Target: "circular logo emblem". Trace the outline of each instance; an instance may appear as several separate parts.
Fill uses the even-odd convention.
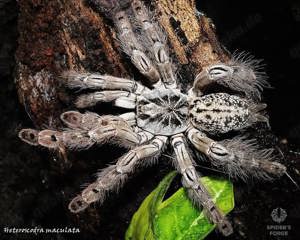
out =
[[[280,223],[284,221],[285,221],[286,217],[287,217],[287,213],[284,209],[280,208],[276,208],[271,212],[271,216],[274,222]]]

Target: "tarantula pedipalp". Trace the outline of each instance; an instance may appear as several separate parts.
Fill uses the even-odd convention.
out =
[[[182,183],[187,189],[189,195],[196,205],[203,206],[209,218],[224,235],[228,235],[233,231],[231,225],[223,214],[214,203],[210,195],[201,182],[189,149],[193,147],[203,154],[217,167],[221,167],[231,176],[246,178],[252,176],[263,178],[274,176],[281,176],[286,170],[284,166],[272,161],[272,155],[271,150],[260,150],[252,140],[248,140],[243,137],[237,137],[217,142],[210,138],[209,135],[218,135],[232,131],[239,131],[259,121],[269,122],[262,112],[267,105],[258,102],[261,88],[266,84],[260,71],[258,62],[250,58],[236,57],[228,63],[220,63],[207,67],[197,76],[191,89],[186,94],[181,88],[174,71],[175,67],[170,58],[165,35],[156,22],[152,21],[146,8],[139,0],[131,0],[129,8],[124,9],[117,0],[107,1],[103,0],[96,2],[102,6],[110,9],[109,14],[115,25],[122,48],[130,57],[133,64],[149,81],[151,87],[147,87],[133,80],[98,74],[88,73],[68,72],[64,74],[65,84],[70,88],[93,89],[97,91],[79,96],[75,103],[78,108],[84,108],[92,106],[99,102],[111,102],[116,106],[128,109],[129,113],[116,116],[109,115],[103,116],[91,112],[81,113],[77,111],[69,111],[62,114],[61,119],[68,128],[61,131],[25,129],[21,130],[19,135],[22,140],[33,145],[39,145],[64,152],[65,149],[78,150],[87,149],[96,144],[102,144],[108,141],[116,142],[131,149],[114,164],[100,172],[96,181],[84,189],[81,194],[74,198],[69,205],[70,211],[77,213],[84,210],[92,203],[98,201],[103,202],[108,192],[120,187],[131,173],[139,166],[151,164],[163,151],[167,144],[171,144],[175,154],[174,163],[177,169],[182,175]],[[203,89],[210,83],[221,84],[240,92],[245,96],[216,93],[205,95]]]

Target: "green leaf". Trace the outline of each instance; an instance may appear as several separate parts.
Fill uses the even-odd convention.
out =
[[[126,233],[126,240],[195,240],[204,239],[215,227],[215,225],[211,224],[205,216],[202,211],[194,207],[184,188],[181,188],[169,198],[162,202],[164,196],[176,174],[176,172],[170,172],[160,183],[157,187],[143,202],[138,210],[134,215],[132,219],[129,227]],[[234,208],[234,201],[233,186],[228,180],[212,177],[202,177],[201,180],[208,190],[219,208],[226,214]]]

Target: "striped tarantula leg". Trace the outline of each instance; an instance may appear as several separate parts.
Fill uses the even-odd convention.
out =
[[[129,146],[129,147],[138,145],[141,141],[141,137],[136,133],[122,116],[114,116],[108,115],[104,116],[100,116],[94,113],[88,113],[82,114],[78,112],[74,111],[70,111],[62,114],[61,117],[62,121],[69,127],[76,129],[86,129],[86,135],[89,136],[92,141],[100,145],[110,139],[119,143],[124,146]],[[131,115],[127,114],[128,118]]]
[[[60,117],[62,121],[65,125],[73,130],[74,133],[76,130],[81,133],[83,133],[83,130],[90,130],[96,127],[102,119],[98,114],[94,113],[88,113],[82,114],[77,111],[69,111],[62,113]],[[61,144],[63,134],[61,132],[48,130],[40,131],[33,129],[22,129],[18,135],[20,139],[27,143],[31,145],[37,146],[39,145],[51,148],[52,149],[57,147],[57,140],[59,139]],[[68,132],[72,132],[70,129]],[[45,139],[46,138],[48,139],[46,142]],[[53,141],[55,144],[52,144]],[[52,141],[48,141],[50,139]],[[52,137],[51,132],[53,135]]]
[[[193,162],[187,150],[184,142],[184,138],[183,134],[177,134],[171,138],[171,143],[174,149],[176,157],[176,164],[178,171],[180,171],[183,177],[182,180],[184,185],[187,189],[188,193],[191,198],[199,207],[203,206],[204,210],[211,221],[216,224],[220,232],[226,236],[231,234],[233,230],[231,225],[222,212],[218,208],[213,201],[209,193],[201,181],[198,173],[193,165]]]
[[[84,201],[81,195],[79,195],[72,199],[72,200],[68,207],[70,211],[74,213],[78,213],[86,209],[89,205],[89,204]]]
[[[261,100],[261,92],[264,87],[269,87],[267,80],[266,82],[267,77],[263,69],[262,61],[254,59],[251,55],[243,53],[240,54],[235,55],[226,63],[222,63],[211,65],[204,69],[196,78],[193,86],[193,90],[196,95],[200,93],[203,88],[207,85],[211,83],[217,83],[223,85],[232,89],[236,91],[243,92],[247,98],[251,98],[255,100]]]
[[[95,142],[86,134],[86,131],[69,129],[64,131],[45,130],[39,131],[32,129],[22,129],[19,133],[19,138],[29,144],[37,146],[39,145],[50,149],[62,151],[66,149],[74,149],[78,150],[90,148]]]
[[[122,90],[134,93],[138,95],[149,89],[142,85],[134,81],[129,79],[116,77],[108,75],[103,75],[95,73],[84,73],[72,71],[65,71],[62,76],[65,80],[65,84],[70,88],[91,89],[115,90]]]
[[[136,118],[136,114],[133,112],[129,112],[125,113],[118,116],[120,117],[126,121],[131,127],[135,127],[137,124]]]
[[[125,113],[118,116],[123,119],[128,125],[134,129],[134,133],[135,131],[139,136],[140,134],[141,143],[148,141],[154,137],[154,135],[149,132],[145,131],[137,126],[136,114],[133,112],[127,112],[129,113]]]
[[[133,131],[133,130],[122,118],[122,121],[116,122],[106,122],[108,123],[102,122],[98,127],[93,129],[88,132],[88,134],[91,138],[92,139],[99,144],[101,144],[108,140],[112,138],[113,140],[119,143],[123,146],[127,146],[129,147],[134,146],[140,144],[141,139],[139,135]]]
[[[126,54],[130,56],[132,62],[142,74],[146,76],[153,85],[156,86],[161,84],[160,78],[160,74],[151,60],[145,53],[143,46],[139,43],[133,31],[132,26],[128,17],[125,11],[119,11],[113,16],[113,20],[117,29],[119,39],[121,43],[123,49]]]
[[[167,140],[167,137],[163,136],[157,136],[148,144],[139,146],[134,149],[130,151],[119,159],[116,164],[105,169],[99,174],[97,181],[91,184],[86,188],[82,192],[80,200],[84,200],[82,204],[84,208],[77,207],[78,197],[72,200],[69,206],[70,211],[75,213],[85,208],[85,206],[97,201],[101,204],[105,199],[109,191],[117,190],[121,187],[128,177],[128,175],[132,173],[136,167],[145,164],[151,163],[151,161],[140,161],[143,159],[148,158],[152,159],[159,155]]]
[[[75,111],[68,111],[63,113],[60,117],[64,124],[68,127],[72,129],[75,129],[90,130],[97,127],[100,124],[111,122],[117,123],[116,122],[124,121],[125,125],[127,123],[129,126],[134,127],[136,126],[136,115],[134,112],[130,112],[122,114],[118,116],[109,115],[103,116],[101,116],[93,112],[79,113],[81,112]]]
[[[273,176],[281,176],[286,173],[286,167],[278,162],[274,162],[273,159],[272,150],[268,149],[262,150],[257,147],[254,140],[248,140],[242,137],[237,137],[229,140],[225,140],[218,143],[209,138],[204,134],[194,128],[188,129],[188,138],[193,145],[201,152],[205,154],[212,162],[215,166],[220,167],[231,177],[239,177],[243,179],[250,177],[269,179]]]
[[[140,140],[140,144],[143,144],[150,141],[150,140],[154,138],[154,135],[153,134],[138,127],[135,128],[137,134],[139,135]]]
[[[98,103],[101,102],[113,102],[114,105],[117,106],[128,109],[134,109],[136,105],[135,106],[136,99],[136,95],[132,93],[125,91],[102,91],[100,92],[95,92],[81,95],[76,99],[75,104],[77,108],[84,108],[94,106]]]
[[[149,11],[140,0],[133,0],[131,4],[134,14],[136,20],[143,31],[142,34],[146,36],[146,41],[143,41],[144,45],[146,45],[148,51],[153,54],[153,58],[154,58],[157,65],[163,81],[168,88],[176,88],[176,79],[174,71],[174,67],[170,58],[169,55],[167,43],[167,39],[161,28],[156,23],[151,20],[149,15]],[[143,40],[145,39],[141,37]]]
[[[123,118],[116,116],[102,116],[92,113],[81,114],[80,112],[73,111],[62,113],[61,118],[65,125],[71,128],[63,131],[44,130],[40,131],[32,129],[23,129],[18,133],[21,140],[32,145],[38,146],[38,145],[64,153],[65,149],[76,150],[88,149],[89,148],[96,143],[101,144],[112,138],[116,141],[125,146],[135,146],[140,144],[142,137],[135,133],[128,123]]]
[[[72,129],[90,130],[96,127],[103,121],[103,117],[102,117],[95,113],[91,112],[81,113],[77,111],[68,111],[61,114],[60,118],[64,124],[68,127]]]
[[[23,129],[19,132],[18,136],[21,140],[29,144],[34,146],[38,146],[39,145],[38,140],[39,131],[34,129]]]
[[[22,129],[19,133],[19,138],[29,144],[36,146],[41,146],[45,147],[49,149],[58,151],[59,155],[63,158],[65,162],[68,162],[66,149],[79,150],[87,149],[91,147],[94,143],[90,137],[86,135],[85,131],[79,130],[68,130],[60,132],[61,131],[45,130],[39,131],[32,129]]]

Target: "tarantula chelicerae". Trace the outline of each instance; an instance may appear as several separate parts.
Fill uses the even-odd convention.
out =
[[[122,48],[131,59],[136,68],[147,78],[151,87],[147,87],[133,80],[98,74],[90,73],[68,72],[64,74],[65,83],[69,88],[90,89],[101,90],[79,96],[75,103],[78,108],[93,106],[98,102],[111,102],[116,106],[129,109],[129,113],[116,116],[107,115],[103,117],[91,112],[81,113],[77,111],[69,111],[62,114],[61,119],[68,128],[61,131],[25,129],[21,130],[19,135],[22,140],[28,143],[62,151],[66,149],[78,150],[87,149],[96,144],[102,144],[108,141],[116,142],[131,149],[130,151],[120,158],[117,163],[101,171],[96,181],[85,188],[81,194],[73,199],[69,205],[70,211],[76,213],[82,211],[95,201],[103,202],[109,191],[119,188],[127,178],[138,166],[151,164],[163,151],[167,144],[171,145],[175,153],[174,164],[176,168],[182,175],[182,182],[193,202],[199,206],[203,206],[209,218],[224,235],[228,235],[233,231],[231,225],[223,214],[214,203],[210,195],[199,179],[189,148],[192,147],[206,156],[215,167],[220,167],[231,176],[245,178],[250,177],[269,178],[273,176],[280,176],[286,172],[286,168],[282,164],[272,161],[272,150],[260,150],[253,140],[248,140],[242,136],[216,142],[208,136],[219,135],[232,131],[239,131],[248,127],[256,122],[268,122],[268,118],[263,114],[266,104],[259,103],[262,87],[266,85],[264,75],[259,66],[260,61],[241,55],[226,63],[221,63],[207,67],[196,77],[193,85],[187,93],[183,92],[174,71],[175,67],[169,56],[166,36],[156,22],[152,21],[146,8],[139,0],[132,0],[129,8],[124,9],[117,0],[98,0],[98,4],[107,9],[115,25]],[[206,86],[213,83],[223,85],[240,94],[232,95],[225,93],[215,93],[204,95],[203,90]]]

